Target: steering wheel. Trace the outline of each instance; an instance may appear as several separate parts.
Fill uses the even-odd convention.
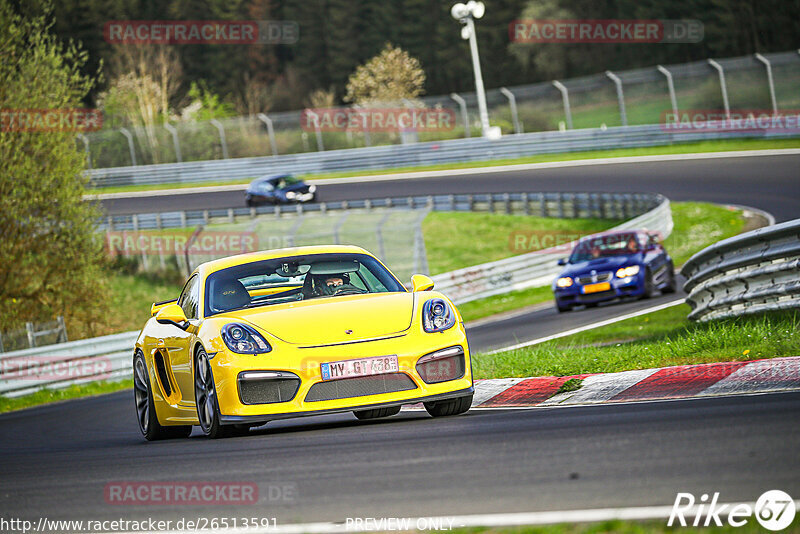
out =
[[[334,293],[335,296],[341,295],[352,294],[360,294],[367,293],[367,291],[358,287],[350,285],[346,285],[338,288]]]

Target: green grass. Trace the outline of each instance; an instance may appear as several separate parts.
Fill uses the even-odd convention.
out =
[[[621,222],[614,220],[590,219],[563,219],[488,213],[431,212],[422,223],[430,274],[437,274],[492,261],[543,248],[537,244],[547,242],[545,238],[568,242],[575,238],[610,228]],[[525,246],[515,247],[515,238],[519,235],[526,238]],[[531,235],[535,237],[534,246],[530,248]]]
[[[95,335],[102,335],[140,329],[150,316],[150,310],[152,303],[178,297],[182,288],[182,283],[177,282],[171,282],[140,274],[110,274],[109,278],[110,294],[110,308],[111,312],[102,326],[102,331]]]
[[[494,354],[476,354],[473,359],[473,370],[476,378],[491,378],[537,376],[568,376],[589,373],[602,373],[678,365],[730,361],[740,361],[800,355],[800,312],[784,312],[699,324],[690,322],[686,319],[689,309],[687,305],[680,305],[601,328],[550,341],[521,349]]]
[[[72,386],[62,389],[44,389],[32,394],[10,398],[0,395],[0,413],[18,410],[42,404],[67,400],[82,397],[93,396],[127,389],[131,388],[131,379],[118,381],[108,382],[98,382]]]
[[[302,175],[303,179],[325,179],[372,175],[377,176],[402,172],[414,172],[498,166],[603,158],[711,152],[791,148],[800,148],[800,138],[767,140],[757,139],[745,139],[709,141],[637,148],[535,155],[517,158],[393,168],[381,170],[366,169],[358,171],[334,172]],[[204,182],[159,184],[157,185],[136,185],[99,188],[88,191],[89,194],[183,189],[188,187],[229,185],[249,183],[252,178],[232,180],[220,180]]]

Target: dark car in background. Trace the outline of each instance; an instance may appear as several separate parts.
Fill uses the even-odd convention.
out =
[[[290,174],[280,174],[263,176],[251,182],[246,189],[245,198],[246,205],[251,207],[263,204],[285,204],[313,202],[316,198],[316,186],[308,184]]]
[[[676,291],[676,282],[673,261],[658,239],[658,235],[638,230],[629,230],[592,235],[582,238],[575,247],[568,259],[558,261],[566,267],[553,282],[552,286],[558,311],[565,312],[578,305],[594,306],[601,302],[626,297],[648,298],[655,295],[657,291],[671,293]]]

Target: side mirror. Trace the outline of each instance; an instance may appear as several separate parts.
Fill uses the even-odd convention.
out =
[[[433,280],[429,277],[425,275],[419,274],[414,274],[411,279],[413,292],[428,291],[432,290],[434,288],[434,284]]]
[[[175,303],[164,306],[156,315],[156,321],[161,324],[171,324],[184,330],[187,319],[182,308]]]
[[[567,260],[566,258],[562,258],[558,260],[557,263],[559,266],[563,266],[567,264]]]

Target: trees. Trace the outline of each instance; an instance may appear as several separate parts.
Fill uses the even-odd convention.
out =
[[[394,102],[404,99],[413,99],[422,94],[425,80],[425,73],[418,60],[412,57],[406,52],[400,48],[387,43],[382,51],[363,65],[359,66],[349,78],[346,87],[345,101],[363,105],[377,102],[381,103]]]
[[[89,322],[103,309],[102,244],[95,234],[97,212],[91,204],[83,201],[85,158],[78,149],[74,131],[14,131],[6,122],[0,132],[0,159],[4,167],[0,177],[0,323],[3,329],[12,328],[25,321],[42,321],[61,314]],[[48,33],[47,17],[25,18],[14,13],[8,0],[0,1],[0,110],[60,109],[80,107],[80,103],[95,81],[79,71],[88,57],[73,45],[63,45]]]

